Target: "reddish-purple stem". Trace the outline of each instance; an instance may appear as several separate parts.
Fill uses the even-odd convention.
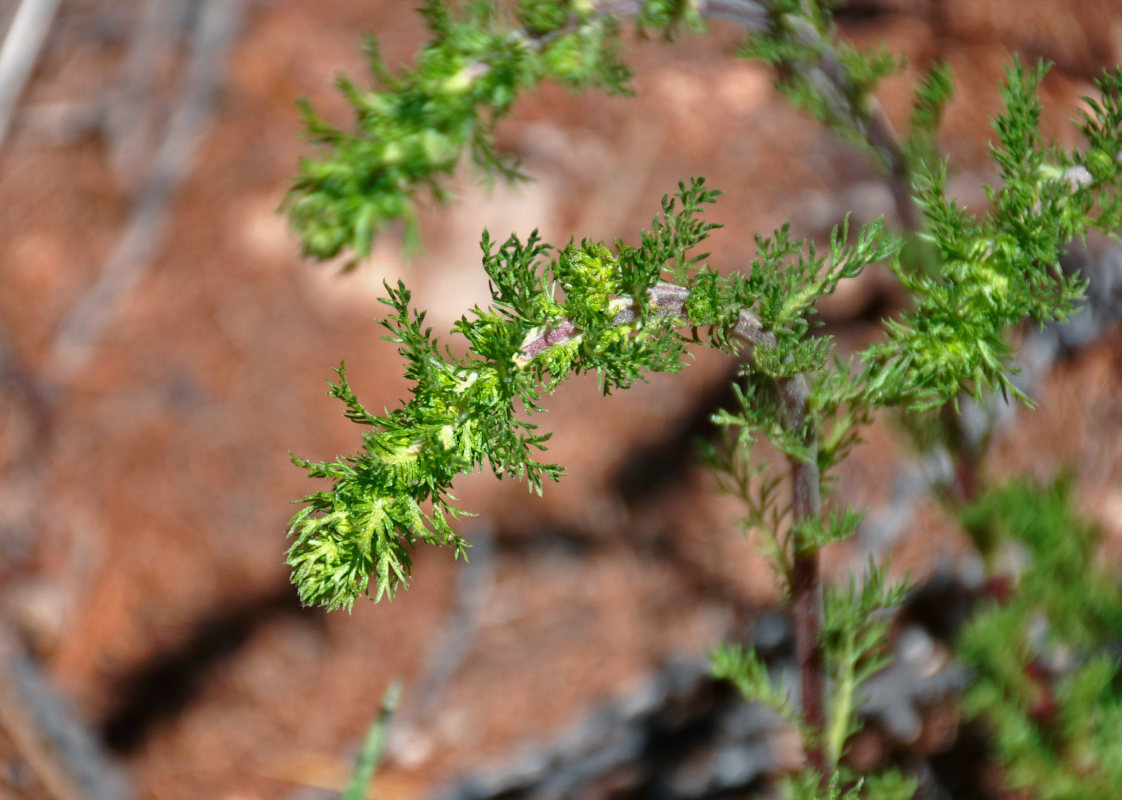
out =
[[[793,529],[791,547],[792,554],[791,585],[796,655],[800,678],[803,720],[810,732],[811,740],[805,743],[807,760],[821,775],[824,782],[827,778],[826,756],[822,738],[826,725],[825,700],[825,674],[821,644],[822,617],[818,549],[807,547],[797,532]],[[802,431],[803,444],[808,451],[803,458],[788,456],[792,485],[792,520],[795,524],[819,518],[820,514],[820,479],[817,458],[817,437],[815,429],[808,419],[808,385],[805,376],[798,375],[779,381],[779,388],[789,430]]]
[[[820,639],[822,620],[818,550],[806,547],[793,532],[791,582],[797,658],[801,682],[801,701],[804,723],[812,734],[806,753],[809,763],[825,777],[827,768],[825,752],[821,739],[826,724],[824,670]],[[817,452],[817,432],[808,420],[809,385],[805,376],[797,375],[777,381],[787,428],[802,432],[805,451],[802,458],[789,456],[792,490],[793,521],[797,523],[818,518],[820,514],[820,485]],[[581,332],[570,320],[542,329],[523,343],[521,359],[527,360],[553,347],[570,341]],[[681,318],[684,324],[690,324],[684,309],[690,290],[673,284],[658,283],[647,292],[648,300],[658,313]],[[775,335],[765,330],[756,314],[744,308],[732,330],[748,350],[749,358],[756,347],[775,347]],[[617,325],[629,324],[639,318],[639,307],[633,303],[622,308],[612,320]]]

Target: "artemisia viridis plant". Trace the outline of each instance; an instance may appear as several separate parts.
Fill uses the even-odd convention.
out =
[[[991,151],[998,178],[987,214],[970,213],[946,194],[947,165],[934,148],[934,133],[953,86],[948,68],[936,64],[917,87],[906,136],[897,136],[874,98],[878,81],[900,69],[898,58],[857,50],[837,37],[827,4],[805,0],[482,0],[453,4],[432,0],[421,9],[431,34],[412,67],[391,70],[368,39],[371,86],[338,79],[356,118],[341,129],[302,107],[317,154],[303,161],[285,207],[307,255],[319,259],[369,256],[372,239],[399,220],[413,233],[418,196],[448,200],[446,182],[465,159],[485,174],[518,175],[516,165],[496,149],[491,132],[521,94],[546,81],[626,94],[630,74],[624,62],[623,28],[665,36],[703,32],[710,18],[738,23],[748,32],[742,55],[774,66],[779,88],[820,121],[867,151],[887,175],[903,231],[895,235],[881,220],[852,231],[844,218],[824,246],[792,237],[788,225],[745,245],[746,270],[719,274],[698,249],[716,227],[704,215],[719,194],[700,178],[684,181],[632,243],[583,240],[555,248],[537,238],[481,239],[482,265],[491,282],[492,306],[469,310],[451,329],[467,343],[465,355],[456,356],[435,337],[404,284],[386,287],[384,324],[403,359],[413,395],[393,412],[374,414],[350,390],[342,364],[330,392],[364,430],[359,451],[331,461],[294,460],[324,487],[306,497],[290,528],[292,578],[304,604],[349,609],[361,595],[391,596],[409,581],[412,552],[420,541],[466,553],[450,491],[456,476],[484,469],[525,481],[537,493],[563,469],[541,459],[546,439],[531,420],[545,397],[579,372],[594,372],[604,393],[628,387],[648,374],[681,370],[690,347],[710,347],[744,359],[735,384],[737,404],[712,420],[727,434],[710,459],[723,488],[744,501],[746,527],[759,531],[795,620],[799,701],[778,690],[753,651],[729,645],[714,651],[715,672],[786,719],[801,734],[806,763],[784,783],[790,798],[909,798],[915,784],[897,773],[856,776],[843,763],[865,679],[885,665],[886,609],[900,602],[905,589],[876,564],[839,586],[821,585],[820,550],[853,535],[863,513],[827,501],[832,477],[879,409],[921,412],[994,391],[1025,400],[1011,381],[1013,350],[1006,332],[1027,318],[1037,323],[1063,318],[1075,308],[1085,287],[1058,267],[1062,248],[1091,229],[1114,232],[1122,218],[1120,72],[1105,74],[1082,119],[1086,148],[1069,152],[1041,140],[1036,92],[1046,66],[1010,65]],[[816,303],[872,264],[887,264],[911,298],[908,310],[886,321],[881,340],[847,359],[837,357],[831,338],[817,334]],[[786,460],[760,469],[748,460],[758,436],[766,436]]]

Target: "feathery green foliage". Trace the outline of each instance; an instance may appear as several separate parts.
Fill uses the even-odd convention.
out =
[[[357,260],[369,255],[373,237],[395,220],[404,219],[408,236],[416,237],[415,194],[426,188],[437,201],[449,197],[446,182],[467,152],[471,163],[488,175],[520,178],[517,164],[497,151],[492,134],[495,123],[509,113],[516,97],[549,79],[578,90],[593,86],[614,94],[628,93],[629,70],[621,60],[620,26],[617,18],[587,0],[521,0],[511,9],[505,4],[475,0],[461,4],[459,15],[441,0],[428,0],[421,10],[431,37],[414,67],[397,74],[385,64],[375,38],[365,42],[373,85],[365,89],[343,75],[336,82],[356,115],[351,131],[329,124],[305,101],[301,105],[308,136],[323,148],[321,157],[301,160],[299,176],[284,204],[292,224],[302,240],[305,254],[324,260],[348,249]],[[684,3],[668,1],[645,3],[637,20],[648,27],[669,31],[692,17]]]
[[[679,191],[680,211],[667,199],[663,215],[635,248],[619,243],[614,251],[590,240],[555,252],[533,235],[525,244],[513,236],[497,249],[485,233],[482,243],[484,268],[490,276],[495,306],[464,317],[452,329],[470,345],[466,356],[457,357],[439,345],[421,314],[410,309],[410,294],[403,285],[387,289],[391,313],[383,323],[407,363],[406,374],[414,383],[413,398],[399,410],[378,417],[364,408],[349,388],[342,365],[337,369],[341,380],[329,392],[344,402],[348,418],[368,427],[360,453],[328,462],[295,461],[313,477],[333,480],[332,490],[308,495],[305,509],[294,517],[291,530],[296,538],[288,556],[304,603],[349,608],[374,578],[377,597],[392,593],[408,579],[413,543],[450,544],[462,555],[466,544],[447,524],[458,512],[449,493],[454,477],[489,465],[496,476],[512,475],[540,493],[544,480],[560,477],[560,467],[535,460],[546,439],[531,422],[517,416],[519,406],[532,413],[542,396],[575,373],[596,372],[604,392],[628,387],[646,371],[675,371],[681,367],[683,349],[654,293],[662,263],[690,264],[689,250],[706,237],[712,226],[695,219],[702,205],[716,198],[699,180]]]

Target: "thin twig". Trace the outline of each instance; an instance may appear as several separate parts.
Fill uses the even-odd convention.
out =
[[[810,423],[808,406],[809,388],[806,377],[800,374],[777,382],[789,430],[803,432],[803,443],[810,451],[804,458],[788,457],[792,486],[792,566],[791,587],[796,657],[800,678],[803,721],[814,737],[807,745],[807,759],[826,780],[827,775],[826,752],[821,738],[826,726],[825,699],[825,680],[821,638],[822,614],[818,548],[806,548],[797,531],[797,524],[820,518],[820,479],[818,463],[817,432]]]
[[[60,0],[23,0],[13,20],[0,52],[0,149],[2,147],[12,119],[15,107],[33,71],[57,10]]]
[[[744,27],[754,33],[762,33],[767,30],[770,13],[765,4],[748,0],[701,0],[698,4],[698,13],[707,18],[735,23]]]
[[[45,451],[50,438],[53,419],[52,405],[47,393],[34,376],[21,362],[10,345],[5,328],[0,327],[0,391],[16,395],[31,419],[30,434],[25,444],[26,454],[8,452],[0,462],[0,470],[18,462],[22,468],[37,462]]]
[[[153,100],[161,71],[169,54],[168,42],[175,39],[192,3],[188,0],[146,0],[118,77],[111,92],[102,126],[115,173],[127,179],[135,179],[143,164],[151,158],[159,107]]]
[[[424,669],[411,694],[415,700],[407,704],[398,715],[397,730],[405,734],[422,727],[430,720],[432,713],[443,701],[443,696],[448,684],[469,655],[495,573],[495,553],[494,534],[488,525],[482,525],[469,535],[472,545],[469,562],[461,569],[451,609],[442,631],[435,639],[435,644],[429,648]],[[397,745],[402,741],[401,736],[391,737],[391,751],[398,749]]]
[[[911,197],[910,172],[903,149],[887,115],[875,97],[865,98],[863,105],[858,106],[855,101],[856,93],[838,53],[809,21],[789,14],[784,20],[785,27],[804,45],[818,54],[818,59],[805,77],[817,87],[823,99],[831,105],[831,112],[836,118],[848,120],[862,135],[889,173],[889,183],[900,222],[909,231],[918,230],[918,220],[915,207]]]
[[[89,731],[71,714],[32,658],[26,654],[14,631],[0,623],[0,727],[13,741],[17,751],[42,785],[50,800],[128,800],[133,794],[125,775],[105,758]]]
[[[168,125],[166,135],[138,192],[124,233],[106,261],[100,277],[61,324],[48,360],[47,373],[56,380],[64,382],[82,370],[88,363],[95,345],[125,297],[135,285],[156,254],[169,222],[169,205],[175,190],[188,171],[198,146],[200,132],[209,114],[222,72],[226,53],[240,26],[245,0],[206,0],[200,11],[191,45],[190,63],[179,92],[180,100]]]
[[[817,62],[810,67],[806,79],[818,87],[822,95],[831,105],[831,112],[840,119],[851,120],[889,172],[889,183],[900,224],[909,231],[918,231],[919,221],[911,195],[910,172],[902,147],[888,117],[875,97],[863,97],[859,106],[856,101],[857,94],[837,51],[808,21],[793,15],[785,15],[782,21],[784,27],[803,44],[818,54]],[[776,22],[775,1],[756,2],[752,0],[698,0],[696,8],[701,17],[734,23],[754,34],[766,34]],[[637,16],[643,4],[638,0],[616,0],[601,4],[602,11],[618,16]],[[791,67],[796,70],[808,68],[796,64]]]

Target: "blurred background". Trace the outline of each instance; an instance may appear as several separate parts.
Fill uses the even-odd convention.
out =
[[[703,352],[688,370],[600,401],[593,379],[576,381],[550,402],[551,455],[571,473],[541,499],[485,474],[460,483],[462,506],[481,514],[461,526],[477,545],[467,570],[439,550],[418,552],[414,587],[390,604],[359,603],[351,615],[300,608],[283,564],[290,502],[315,488],[289,462],[289,452],[320,460],[356,449],[360,432],[324,392],[333,367],[345,359],[356,391],[371,408],[394,407],[407,393],[397,356],[376,325],[382,281],[404,279],[438,332],[488,294],[477,243],[483,227],[499,238],[540,228],[547,242],[585,236],[634,240],[678,181],[701,173],[726,194],[712,215],[726,226],[712,238],[712,262],[724,271],[748,266],[753,238],[791,219],[796,234],[821,238],[851,209],[858,223],[892,212],[890,192],[866,158],[785,105],[764,69],[733,58],[743,34],[724,24],[672,46],[632,36],[636,97],[575,96],[550,85],[522,101],[497,135],[534,181],[489,189],[462,175],[458,203],[423,215],[424,252],[409,261],[391,233],[356,272],[305,262],[277,209],[304,153],[295,99],[307,96],[330,119],[344,123],[347,112],[331,83],[340,70],[365,82],[359,35],[375,33],[390,64],[409,62],[424,33],[410,2],[347,0],[2,0],[0,13],[0,307],[0,797],[298,798],[339,787],[389,680],[403,679],[405,692],[379,797],[427,797],[447,783],[555,736],[613,698],[628,695],[673,659],[699,659],[713,642],[745,630],[777,601],[767,567],[736,529],[736,505],[716,495],[693,453],[708,414],[723,401],[732,364]],[[942,131],[961,203],[982,208],[989,119],[1012,51],[1057,63],[1043,85],[1046,134],[1074,145],[1073,119],[1098,70],[1122,59],[1122,3],[1112,0],[860,0],[839,15],[846,36],[905,54],[910,68],[880,96],[891,118],[902,123],[917,70],[936,56],[951,62],[960,86]],[[1122,337],[1107,313],[1036,365],[1036,412],[1021,411],[997,432],[989,469],[1047,477],[1074,467],[1082,509],[1107,533],[1106,559],[1122,557]],[[890,551],[915,580],[969,561],[968,545],[921,485],[894,511],[911,460],[881,423],[844,473],[840,496],[885,523],[828,566]],[[890,280],[875,271],[832,299],[823,313],[843,352],[869,341],[899,300]],[[1091,243],[1094,257],[1111,258],[1107,244]]]

